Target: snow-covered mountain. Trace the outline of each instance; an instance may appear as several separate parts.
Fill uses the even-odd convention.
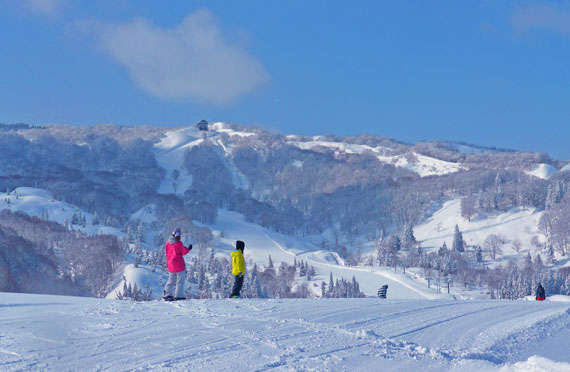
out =
[[[17,210],[63,224],[78,212],[87,223],[72,227],[86,234],[111,234],[131,241],[123,272],[118,273],[108,293],[111,298],[122,286],[122,275],[139,287],[150,286],[157,297],[164,282],[164,274],[142,263],[138,268],[132,265],[133,251],[137,246],[129,232],[138,228],[143,252],[160,251],[168,221],[182,215],[211,232],[213,239],[208,244],[217,256],[226,258],[236,239],[246,240],[246,257],[251,265],[266,266],[270,255],[276,264],[303,261],[314,267],[318,273],[310,280],[296,278],[295,285],[305,284],[316,297],[321,293],[320,283],[328,281],[330,274],[350,280],[354,276],[366,295],[373,296],[381,284],[389,284],[391,298],[486,298],[489,294],[482,284],[466,286],[451,282],[449,295],[428,283],[426,268],[409,267],[418,243],[425,260],[445,243],[451,247],[456,225],[463,234],[466,252],[462,255],[466,267],[475,269],[474,256],[476,247],[482,247],[484,267],[491,268],[527,257],[540,255],[548,268],[561,269],[569,264],[565,254],[564,229],[543,227],[540,221],[560,221],[570,177],[562,162],[542,154],[520,153],[446,141],[407,144],[382,137],[365,135],[351,137],[278,135],[258,129],[223,123],[212,123],[205,132],[193,126],[180,128],[132,128],[108,126],[84,127],[47,126],[42,128],[2,127],[0,141],[4,149],[0,166],[0,189],[9,189],[1,196],[0,207]],[[392,237],[404,238],[406,226],[411,226],[417,242],[410,246],[404,240],[398,263],[385,267],[378,267],[379,246]],[[501,237],[502,251],[497,258],[490,258],[484,242],[491,235]],[[468,198],[472,209],[467,213],[461,205]],[[444,272],[437,285],[456,273]],[[195,236],[186,236],[186,243],[195,242]],[[93,224],[96,213],[100,222]]]
[[[0,366],[2,370],[354,370],[568,371],[569,298],[556,293],[570,294],[570,228],[569,166],[544,154],[520,153],[445,141],[408,144],[367,134],[353,137],[277,135],[253,128],[214,122],[205,131],[194,128],[125,128],[106,125],[88,128],[53,126],[40,128],[0,127],[0,191],[0,259],[0,288],[18,292],[18,280],[41,281],[44,270],[52,270],[48,283],[104,299],[0,293]],[[196,247],[185,259],[192,270],[187,294],[210,299],[170,303],[115,301],[127,284],[144,290],[151,300],[160,297],[167,276],[160,265],[164,241],[174,226],[183,226],[183,241]],[[224,263],[237,240],[244,240],[248,276],[256,266],[261,278],[275,281],[275,276],[290,272],[288,288],[264,299],[213,300],[226,295],[227,283],[209,292],[199,286],[226,280],[223,273],[205,270]],[[366,299],[274,299],[278,297],[322,297],[332,278],[358,285]],[[542,279],[547,289],[547,302],[532,301],[535,284]],[[388,301],[376,298],[378,287],[388,284]],[[458,231],[462,237],[461,249],[453,251]],[[311,275],[301,275],[301,267],[315,269]],[[489,298],[508,298],[520,301],[493,301]],[[193,283],[199,270],[205,279]],[[44,293],[39,285],[29,291]]]

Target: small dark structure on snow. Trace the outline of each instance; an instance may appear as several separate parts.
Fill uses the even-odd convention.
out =
[[[379,289],[378,293],[378,297],[383,298],[387,298],[387,293],[388,285],[384,285]]]
[[[201,131],[208,131],[208,122],[204,120],[202,120],[196,124],[196,128]]]

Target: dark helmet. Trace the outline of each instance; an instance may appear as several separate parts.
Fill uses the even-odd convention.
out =
[[[180,238],[181,236],[181,230],[180,228],[176,228],[174,232],[173,231],[172,236],[176,238]]]

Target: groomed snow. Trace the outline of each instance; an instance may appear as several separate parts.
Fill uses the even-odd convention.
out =
[[[555,167],[549,164],[538,164],[530,171],[524,172],[527,174],[543,179],[548,179],[553,175],[559,172],[559,170]]]
[[[72,297],[0,293],[0,371],[174,371],[399,371],[570,371],[570,304],[557,302],[493,301],[403,301],[369,299],[283,300],[191,300],[168,303],[155,301],[145,303]]]

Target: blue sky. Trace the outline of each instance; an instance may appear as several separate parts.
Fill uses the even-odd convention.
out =
[[[252,125],[283,133],[310,135],[330,133],[340,135],[371,133],[410,142],[437,139],[446,139],[519,150],[542,151],[562,159],[570,159],[570,5],[570,1],[543,2],[485,1],[308,1],[264,2],[113,0],[85,1],[59,0],[0,0],[0,122],[12,123],[88,125],[101,123],[174,126],[192,124],[202,119]]]

